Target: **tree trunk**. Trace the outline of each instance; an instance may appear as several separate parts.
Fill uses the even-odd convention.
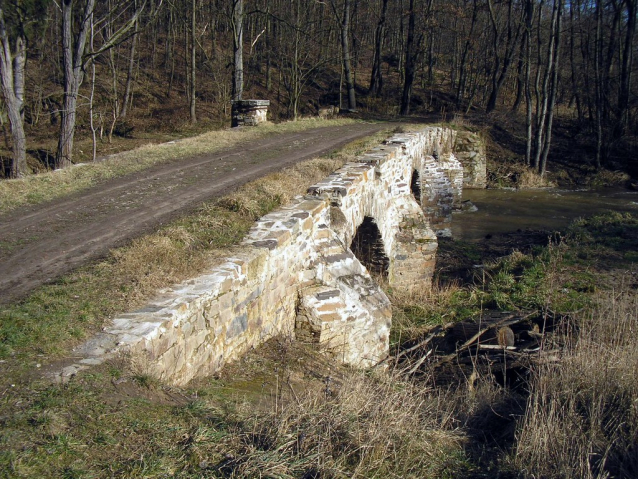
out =
[[[382,0],[382,8],[375,32],[375,44],[371,79],[368,93],[376,96],[380,96],[382,90],[383,82],[381,66],[382,62],[382,56],[383,40],[385,32],[385,25],[387,12],[388,0]]]
[[[407,37],[405,52],[405,76],[401,101],[400,112],[401,115],[408,115],[410,110],[410,101],[415,72],[416,56],[414,42],[415,44],[415,21],[414,0],[410,0]]]
[[[604,99],[603,95],[602,74],[602,51],[603,7],[603,0],[596,0],[596,22],[595,45],[595,101],[596,147],[595,162],[596,168],[600,169],[602,165],[603,135],[602,126],[603,105]]]
[[[10,43],[4,20],[3,11],[0,7],[0,42],[2,43],[0,51],[0,79],[11,130],[13,156],[10,171],[10,176],[16,178],[24,176],[27,172],[26,155],[26,140],[22,115],[22,110],[24,102],[24,90],[26,55],[26,39],[19,34],[16,39],[15,55],[12,54]]]
[[[96,73],[95,62],[91,62],[91,83],[89,101],[89,109],[90,127],[92,135],[92,161],[95,161],[97,156],[97,128],[94,121],[94,99],[95,95]],[[91,50],[93,50],[94,44],[94,23],[91,19],[91,28],[89,44]]]
[[[558,76],[560,53],[561,22],[563,10],[563,4],[562,0],[556,0],[558,5],[557,16],[555,26],[555,31],[551,32],[555,36],[554,45],[554,50],[552,72],[550,97],[549,100],[547,126],[539,170],[541,176],[545,176],[548,155],[551,143],[553,118],[558,86],[559,77]]]
[[[527,48],[527,44],[529,39],[529,33],[527,27],[522,36],[517,69],[517,83],[515,100],[512,107],[512,111],[517,111],[519,108],[523,98],[525,90],[525,61]],[[527,1],[526,5],[530,3]]]
[[[349,38],[350,14],[351,0],[345,0],[343,14],[341,29],[341,42],[343,57],[343,62],[344,74],[347,88],[348,108],[349,111],[355,111],[356,109],[355,85],[353,79],[351,64]]]
[[[94,7],[95,0],[86,0],[85,8],[76,37],[75,46],[73,40],[73,0],[62,0],[61,4],[62,12],[62,49],[64,80],[64,96],[61,125],[56,160],[56,168],[64,168],[72,165],[72,155],[76,118],[76,111],[79,88],[83,80],[84,74],[83,58],[89,29],[89,24]]]
[[[268,3],[266,10],[266,31],[265,35],[266,53],[266,89],[269,93],[272,89],[272,52],[271,54],[272,46],[272,21]]]
[[[575,100],[577,109],[578,121],[580,124],[583,120],[583,115],[580,96],[580,87],[576,77],[575,50],[575,43],[576,35],[574,25],[575,21],[574,14],[574,5],[571,1],[569,6],[570,18],[570,61],[571,73],[572,95]]]
[[[474,39],[474,31],[477,23],[478,9],[478,2],[474,0],[470,29],[461,54],[458,70],[459,70],[458,77],[458,81],[456,91],[456,103],[459,107],[465,95],[467,80],[467,76],[466,69],[468,54],[473,47]]]
[[[624,133],[628,125],[628,109],[631,75],[633,59],[633,47],[636,25],[636,0],[624,0],[627,11],[627,22],[620,74],[620,80],[618,100],[618,114],[617,125],[615,131],[615,138],[620,138]]]
[[[526,116],[526,152],[525,161],[527,166],[531,166],[532,162],[532,140],[533,136],[532,125],[532,103],[531,80],[531,66],[532,56],[531,39],[535,6],[534,0],[527,0],[526,7],[526,27],[528,38],[526,45],[525,80],[524,78],[525,86]]]
[[[232,95],[232,100],[241,100],[243,95],[243,0],[233,0],[232,24],[233,30],[233,40],[234,62],[233,76]]]
[[[537,124],[535,144],[535,149],[533,163],[533,167],[540,170],[540,162],[545,139],[547,115],[548,111],[550,82],[554,60],[555,48],[555,32],[558,13],[558,5],[559,0],[554,0],[551,21],[550,37],[547,52],[547,59],[545,73],[543,78],[542,87],[540,94],[539,108],[537,108],[537,115],[538,119]],[[542,33],[539,30],[539,35]]]
[[[197,122],[196,113],[196,74],[197,70],[196,61],[196,39],[195,35],[196,23],[196,0],[192,0],[191,4],[192,12],[191,10],[190,46],[191,50],[190,51],[191,56],[190,61],[190,76],[191,74],[190,83],[190,120],[193,125]]]
[[[488,4],[493,33],[494,62],[492,74],[492,85],[490,94],[485,111],[488,113],[495,109],[499,92],[507,76],[516,46],[518,37],[520,33],[521,22],[519,21],[514,32],[513,25],[513,0],[509,0],[508,7],[505,50],[502,57],[498,54],[502,36],[499,32],[492,3],[492,0],[488,0]]]
[[[127,73],[127,78],[122,106],[119,117],[123,119],[126,118],[132,94],[132,87],[135,63],[136,45],[138,36],[137,27],[137,22],[136,20],[133,27],[134,31],[131,41],[131,46],[129,52],[129,61]],[[134,6],[137,10],[137,1]]]

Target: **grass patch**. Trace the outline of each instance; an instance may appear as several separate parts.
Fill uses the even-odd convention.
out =
[[[393,331],[392,340],[395,345],[417,341],[434,326],[480,317],[485,310],[513,311],[543,311],[558,316],[591,307],[591,294],[610,288],[610,272],[614,279],[631,264],[638,248],[638,218],[627,213],[609,213],[575,221],[564,236],[556,235],[547,247],[537,247],[526,254],[516,251],[475,268],[470,282],[464,285],[457,281],[435,284],[431,290],[404,294],[391,291],[390,296],[393,306]],[[479,250],[468,243],[454,241],[445,244],[446,255],[463,256],[472,264],[480,262]]]
[[[84,164],[62,170],[58,170],[31,176],[25,178],[0,181],[0,211],[6,213],[22,206],[38,204],[95,186],[107,180],[145,169],[156,164],[210,153],[275,134],[302,131],[313,128],[344,125],[354,123],[354,120],[344,119],[332,120],[309,119],[300,121],[277,124],[266,123],[256,128],[231,129],[211,131],[197,136],[159,144],[148,144],[135,149],[117,154],[102,162]]]
[[[638,217],[626,214],[609,213],[574,222],[567,233],[546,247],[525,255],[517,251],[485,266],[485,274],[470,284],[434,288],[430,293],[392,297],[395,308],[393,319],[395,348],[399,350],[417,343],[430,333],[437,324],[480,316],[488,309],[512,311],[535,309],[547,318],[564,318],[543,336],[542,350],[552,355],[530,369],[522,390],[512,391],[497,385],[490,377],[467,375],[467,385],[454,386],[449,400],[455,403],[453,414],[470,441],[464,455],[472,466],[490,477],[603,478],[608,477],[631,478],[638,476],[637,448],[638,438],[638,393],[637,356],[638,300],[635,278],[628,269],[627,258],[636,248]],[[461,469],[456,477],[477,477]]]

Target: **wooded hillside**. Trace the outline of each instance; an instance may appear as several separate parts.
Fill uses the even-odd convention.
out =
[[[591,160],[598,168],[630,151],[636,130],[636,80],[633,52],[636,47],[636,0],[302,0],[0,0],[0,70],[3,96],[0,120],[4,135],[2,154],[4,176],[21,177],[30,171],[27,161],[41,160],[50,167],[63,168],[74,163],[74,137],[94,138],[94,153],[114,135],[127,136],[141,130],[164,129],[198,121],[228,121],[232,99],[261,98],[272,100],[272,119],[316,115],[321,107],[336,105],[343,111],[393,115],[510,110],[526,127],[526,162],[541,173],[545,172],[555,116],[569,120],[573,136],[590,146]],[[41,148],[47,139],[58,148]]]

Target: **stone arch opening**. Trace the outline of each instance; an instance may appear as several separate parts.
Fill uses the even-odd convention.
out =
[[[414,169],[411,180],[411,191],[417,203],[421,206],[421,193],[422,195],[420,176],[418,170]]]
[[[371,274],[375,274],[387,277],[390,262],[385,253],[383,240],[379,229],[376,223],[372,217],[366,216],[360,226],[359,226],[351,244],[351,249],[354,254],[359,260],[368,270]]]

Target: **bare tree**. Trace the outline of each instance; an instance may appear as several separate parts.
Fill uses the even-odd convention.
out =
[[[379,18],[375,31],[373,61],[371,77],[368,93],[377,96],[381,94],[383,84],[382,69],[381,71],[382,55],[383,41],[385,34],[388,0],[382,0],[381,12]]]
[[[477,24],[479,5],[477,0],[473,1],[472,13],[469,31],[465,38],[465,40],[462,52],[460,56],[458,78],[456,93],[456,102],[459,106],[464,97],[467,85],[467,67],[468,57],[470,53],[475,47],[476,39],[474,38],[474,34]]]
[[[87,67],[94,57],[111,48],[126,38],[127,33],[131,30],[147,2],[142,3],[127,22],[110,36],[98,50],[93,52],[87,52],[87,40],[92,26],[95,4],[95,0],[84,0],[84,7],[78,22],[78,28],[74,33],[74,0],[62,0],[60,4],[62,11],[62,58],[64,77],[64,97],[60,132],[56,157],[56,168],[63,168],[72,165],[73,146],[79,91]]]
[[[318,70],[325,66],[330,58],[318,56],[315,53],[319,46],[313,30],[316,26],[314,15],[318,14],[317,10],[321,9],[321,5],[314,5],[310,8],[305,8],[301,0],[295,0],[289,4],[289,8],[279,16],[279,20],[276,24],[280,30],[279,43],[277,51],[278,55],[278,64],[280,75],[287,97],[287,110],[288,116],[296,120],[298,117],[301,97],[309,83],[313,78]]]
[[[620,73],[620,82],[618,96],[618,115],[617,126],[614,133],[616,138],[620,138],[624,134],[629,123],[629,105],[631,77],[633,61],[634,41],[636,26],[636,0],[624,0],[623,4],[626,6],[626,29],[622,57]]]
[[[79,89],[83,80],[87,58],[85,54],[86,43],[91,26],[95,0],[86,0],[84,10],[80,21],[80,25],[74,40],[73,27],[73,0],[62,0],[61,4],[62,12],[62,49],[64,80],[64,102],[58,148],[56,158],[56,168],[63,168],[72,165],[72,152],[75,129],[77,104]]]
[[[350,40],[350,32],[351,8],[352,0],[343,0],[343,10],[340,15],[335,0],[331,0],[331,5],[335,16],[339,24],[342,54],[342,65],[346,83],[348,104],[348,111],[356,111],[356,101],[355,84],[353,78],[351,63]]]
[[[405,47],[404,60],[404,68],[405,72],[401,102],[400,107],[400,114],[405,115],[409,114],[413,85],[417,69],[418,60],[422,53],[422,46],[425,35],[425,23],[429,18],[434,0],[426,0],[421,20],[422,27],[417,33],[416,24],[417,12],[415,6],[415,0],[410,0],[409,6],[407,39]]]
[[[534,147],[534,153],[531,160],[531,166],[536,169],[543,176],[545,172],[548,154],[551,142],[552,127],[559,77],[558,73],[559,65],[561,38],[561,21],[564,7],[563,0],[554,0],[553,4],[550,24],[549,37],[544,65],[544,70],[542,82],[540,80],[542,67],[540,41],[542,34],[540,24],[542,17],[542,1],[539,7],[538,20],[539,24],[537,33],[539,41],[538,59],[536,81],[536,119],[533,143]],[[528,128],[528,152],[531,132]]]
[[[129,58],[126,83],[124,95],[122,102],[122,106],[119,117],[123,119],[127,117],[129,105],[132,97],[132,88],[134,72],[137,40],[139,35],[137,18],[133,25],[133,33],[131,37],[131,43],[129,51]],[[135,7],[137,10],[137,0],[135,0]],[[91,46],[91,50],[93,50],[93,46]]]
[[[243,33],[244,25],[243,0],[232,0],[232,17],[234,64],[233,74],[232,97],[233,100],[241,100],[243,96],[244,80],[243,57]]]
[[[403,90],[400,109],[400,114],[405,115],[409,114],[410,108],[410,102],[412,89],[416,68],[416,62],[418,54],[418,44],[420,40],[415,43],[415,15],[414,0],[410,0],[409,6],[409,10],[407,38],[405,50],[405,72]]]
[[[196,111],[196,71],[197,73],[196,56],[196,0],[191,0],[191,14],[190,37],[190,89],[189,93],[190,99],[190,120],[193,125],[197,122]]]
[[[14,47],[12,48],[4,17],[3,4],[0,2],[0,40],[1,44],[0,55],[0,78],[11,129],[13,156],[10,171],[10,175],[15,178],[24,176],[27,170],[26,155],[26,140],[22,115],[24,99],[26,53],[26,38],[23,25],[16,25],[14,40]]]
[[[563,10],[563,0],[555,0],[554,8],[556,13],[556,18],[551,34],[555,37],[554,42],[554,51],[552,57],[548,59],[548,66],[551,70],[551,75],[549,97],[549,103],[547,111],[547,123],[541,155],[539,167],[539,172],[541,176],[545,175],[546,171],[548,155],[550,149],[552,134],[552,129],[559,77],[559,66],[561,39],[561,29]]]
[[[532,45],[531,41],[533,23],[536,7],[535,0],[526,0],[525,9],[525,26],[527,39],[525,43],[525,63],[524,86],[526,109],[526,148],[525,161],[526,165],[531,166],[532,160],[532,123],[533,117],[532,102],[531,79]]]
[[[516,47],[521,29],[522,21],[515,19],[514,4],[513,0],[508,1],[506,17],[506,25],[504,29],[500,30],[498,20],[492,0],[487,0],[489,15],[493,33],[493,63],[491,79],[491,89],[485,112],[492,112],[495,108],[499,92],[508,74]],[[500,45],[504,42],[504,48],[502,52]]]

